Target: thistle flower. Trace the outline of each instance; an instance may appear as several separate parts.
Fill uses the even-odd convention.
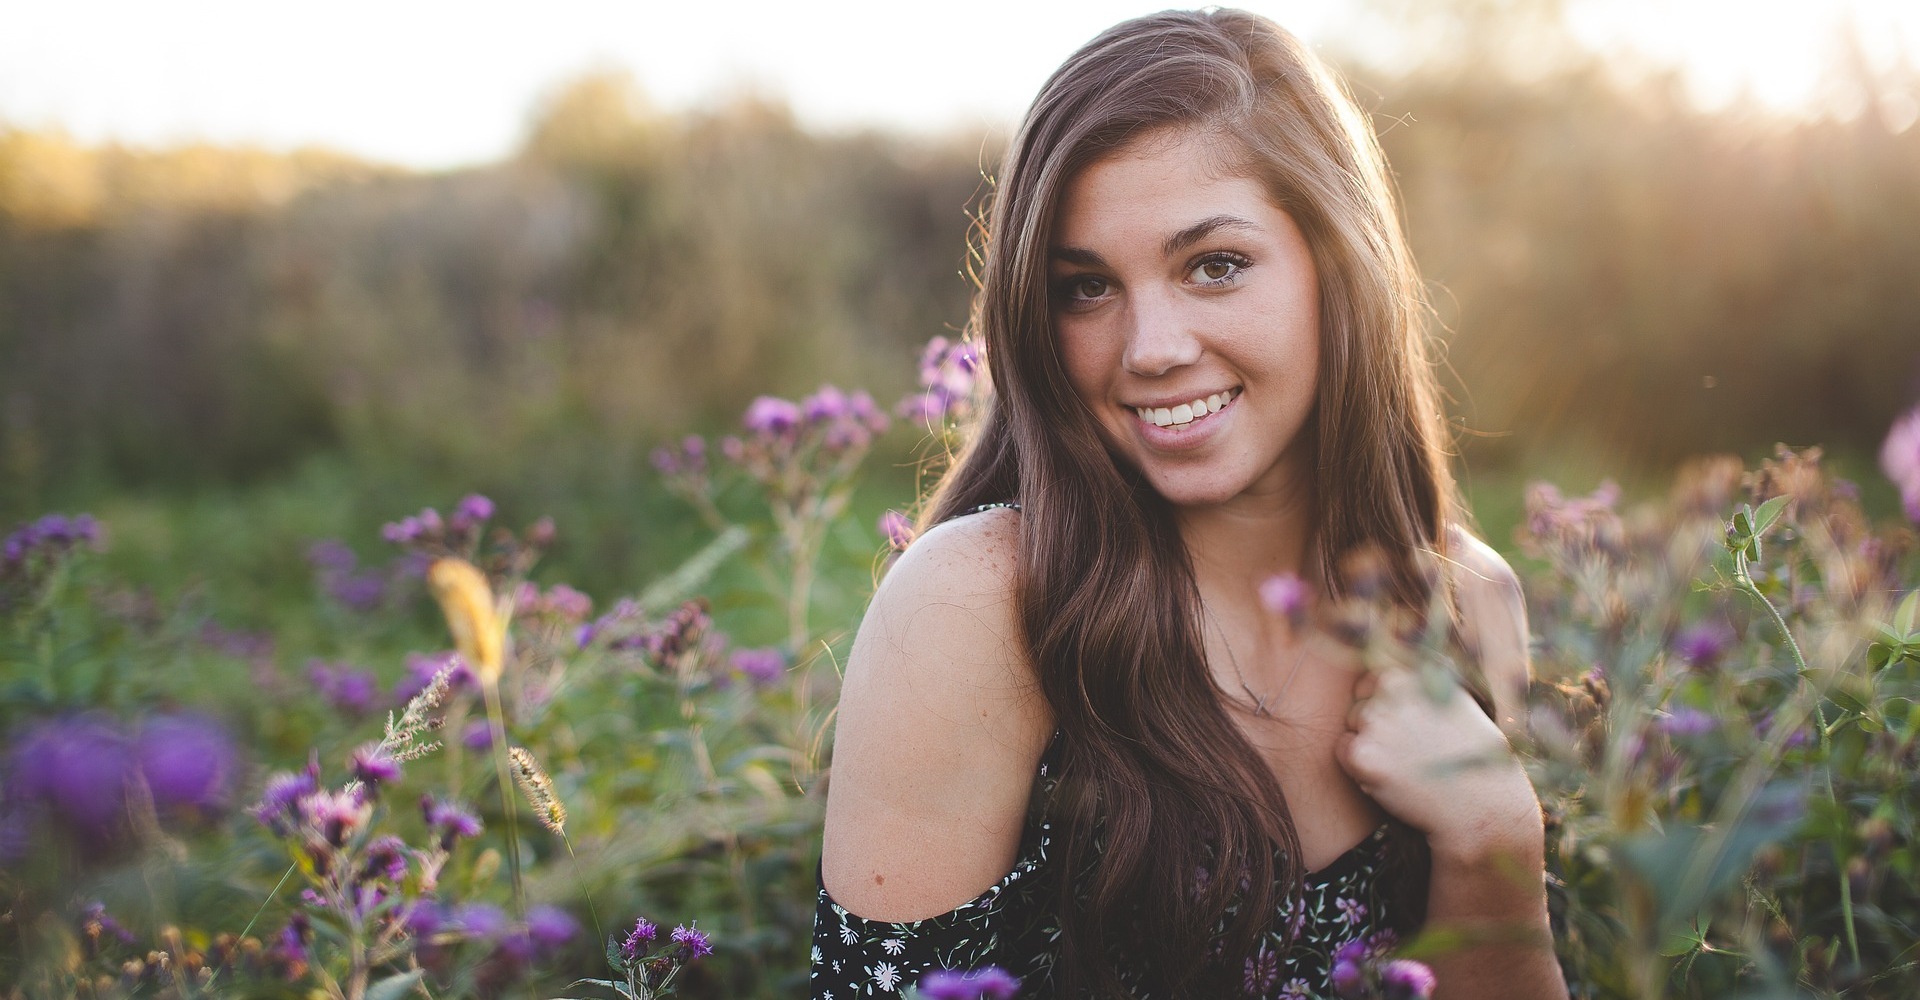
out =
[[[306,675],[318,694],[335,709],[348,716],[361,716],[372,710],[377,694],[377,681],[371,672],[344,664],[328,664],[317,659],[309,662]]]
[[[486,576],[472,564],[456,557],[436,560],[429,569],[428,582],[445,615],[457,649],[474,670],[481,683],[487,687],[496,687],[504,665],[505,624],[498,612]]]
[[[658,931],[657,925],[643,917],[638,918],[634,926],[620,946],[620,953],[623,959],[629,962],[636,961],[645,954],[657,937]]]
[[[1718,727],[1718,720],[1710,714],[1694,708],[1685,706],[1674,709],[1658,719],[1656,724],[1660,731],[1672,737],[1692,737],[1704,735],[1711,732]]]
[[[731,665],[735,671],[745,676],[756,685],[769,685],[781,680],[786,668],[786,658],[779,650],[769,647],[736,650],[731,657]]]
[[[357,748],[352,754],[349,761],[350,771],[355,779],[363,783],[371,790],[377,790],[380,785],[396,781],[403,775],[400,763],[383,744],[369,743]]]
[[[1381,969],[1381,985],[1385,1000],[1429,1000],[1436,986],[1436,978],[1429,967],[1417,961],[1402,959],[1388,961]]]
[[[238,764],[234,743],[221,725],[203,717],[182,714],[157,716],[144,721],[134,744],[134,755],[155,807],[160,810],[191,810],[206,814],[222,808],[228,801]]]
[[[475,837],[482,831],[482,825],[479,819],[458,804],[439,800],[430,795],[424,795],[421,800],[421,807],[425,821],[430,831],[438,837],[438,848],[443,851],[450,851],[458,839]]]
[[[1881,468],[1899,490],[1906,514],[1910,520],[1920,524],[1920,407],[1916,407],[1894,422],[1880,452]]]
[[[753,400],[743,417],[743,424],[749,431],[759,435],[778,438],[791,433],[800,423],[802,416],[801,408],[791,401],[771,396],[761,396]]]
[[[578,935],[580,928],[578,921],[566,910],[548,905],[540,905],[529,909],[526,916],[527,935],[535,948],[536,956],[551,955],[561,950]]]
[[[893,510],[887,510],[878,520],[878,527],[882,537],[886,539],[890,547],[897,551],[904,551],[913,540],[914,536],[913,526],[905,515]]]
[[[672,930],[671,940],[676,944],[682,946],[684,953],[683,961],[692,961],[713,954],[709,936],[693,927],[681,925]]]
[[[396,836],[383,835],[369,842],[365,852],[365,862],[360,876],[362,880],[381,878],[394,882],[402,881],[407,873],[409,852],[404,842]]]
[[[1673,645],[1674,652],[1680,659],[1696,669],[1704,671],[1713,668],[1738,639],[1729,625],[1720,621],[1708,621],[1693,624],[1681,630],[1675,638]]]
[[[920,996],[928,1000],[1011,1000],[1019,990],[1019,980],[1000,967],[990,965],[973,971],[942,970],[931,972],[922,978],[917,986]]]
[[[1303,624],[1312,599],[1310,589],[1300,577],[1293,573],[1283,573],[1269,577],[1260,584],[1258,594],[1261,602],[1268,612],[1285,619],[1297,627]]]
[[[563,835],[567,816],[565,807],[556,794],[551,780],[532,753],[523,747],[510,747],[508,753],[516,782],[543,826],[555,833]]]

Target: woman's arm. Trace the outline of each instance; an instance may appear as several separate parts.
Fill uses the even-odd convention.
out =
[[[1504,733],[1524,727],[1524,700],[1529,674],[1527,617],[1516,577],[1497,553],[1461,531],[1454,536],[1455,578],[1466,647],[1476,651],[1494,701],[1497,726],[1459,689],[1446,704],[1436,705],[1413,675],[1404,671],[1363,677],[1356,687],[1356,705],[1340,750],[1342,760],[1364,790],[1392,814],[1425,832],[1432,854],[1427,926],[1455,928],[1483,942],[1433,959],[1438,999],[1555,1000],[1568,994],[1553,948],[1545,895],[1544,832],[1537,798],[1521,763],[1513,757]]]
[[[1009,872],[1015,860],[1035,771],[1053,725],[1024,650],[1013,601],[1020,515],[999,508],[942,524],[915,541],[888,573],[871,604],[849,657],[837,715],[822,861],[822,883],[838,904],[863,918],[908,922],[940,914],[972,899]]]

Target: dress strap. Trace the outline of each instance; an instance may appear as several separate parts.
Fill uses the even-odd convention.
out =
[[[1002,508],[1011,509],[1015,511],[1021,511],[1021,505],[1016,502],[995,502],[980,505],[966,512],[968,514],[974,514],[993,509]]]

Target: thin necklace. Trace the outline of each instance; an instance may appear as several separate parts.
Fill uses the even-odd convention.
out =
[[[1246,681],[1225,629],[1208,608],[1206,614],[1220,636],[1239,684],[1252,706],[1252,712],[1255,716],[1269,719],[1273,717],[1268,707],[1269,700],[1278,705],[1297,676],[1306,651],[1306,643],[1301,641],[1299,651],[1280,690],[1270,697],[1256,694]]]

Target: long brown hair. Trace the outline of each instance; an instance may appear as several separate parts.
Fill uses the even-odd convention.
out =
[[[1418,608],[1427,589],[1414,554],[1440,548],[1454,507],[1437,387],[1426,344],[1426,309],[1377,142],[1366,120],[1331,72],[1298,40],[1264,18],[1233,10],[1157,14],[1121,23],[1077,51],[1044,85],[1006,156],[994,191],[970,333],[984,349],[994,395],[954,465],[936,487],[923,517],[933,523],[990,502],[1016,500],[1023,506],[1017,600],[1025,641],[1064,741],[1054,806],[1062,934],[1055,970],[1062,996],[1121,994],[1114,954],[1145,971],[1151,993],[1181,996],[1223,987],[1272,920],[1282,893],[1303,877],[1297,833],[1275,778],[1227,715],[1206,664],[1198,623],[1199,593],[1169,506],[1132,468],[1115,461],[1063,369],[1050,315],[1046,268],[1056,206],[1073,175],[1155,130],[1185,125],[1218,137],[1232,171],[1257,179],[1304,233],[1319,275],[1321,335],[1317,398],[1307,429],[1316,441],[1313,553],[1321,579],[1336,587],[1335,557],[1368,542],[1386,554],[1392,593]],[[1213,951],[1211,933],[1226,918],[1224,951]]]

